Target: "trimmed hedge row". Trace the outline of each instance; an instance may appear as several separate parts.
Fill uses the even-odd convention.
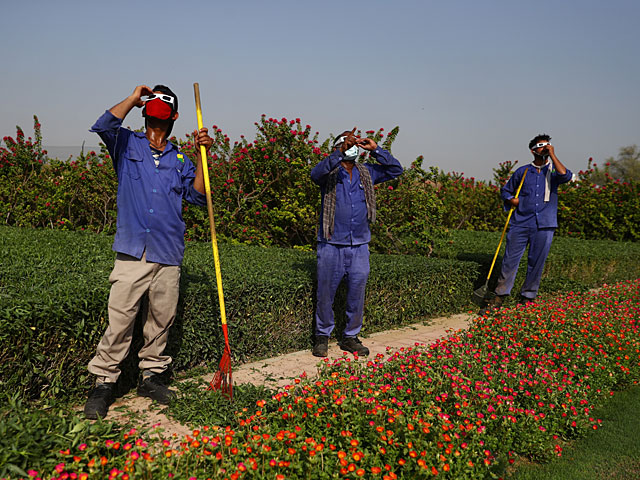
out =
[[[640,245],[634,242],[618,242],[607,240],[580,240],[555,236],[546,262],[540,289],[541,293],[548,293],[560,290],[569,290],[582,291],[608,283],[640,278]],[[500,232],[453,231],[452,240],[437,252],[438,257],[474,262],[481,265],[481,274],[476,285],[483,285],[500,238]],[[491,278],[490,288],[496,284],[505,247],[506,239],[502,244]],[[514,288],[513,293],[517,293],[526,273],[526,251],[523,256]]]
[[[113,265],[112,237],[85,233],[2,227],[0,249],[3,259],[0,269],[0,385],[3,391],[31,400],[63,393],[73,399],[84,392],[91,381],[85,367],[107,325],[108,276]],[[220,254],[233,353],[236,362],[253,360],[311,346],[315,292],[315,256],[314,252],[245,246],[220,245]],[[460,232],[440,254],[444,258],[427,258],[415,256],[372,255],[365,311],[365,334],[468,308],[472,289],[483,282],[497,242],[495,234],[480,232]],[[168,350],[174,358],[174,368],[185,368],[204,363],[216,365],[223,348],[211,246],[207,243],[188,243],[183,269],[178,319],[171,332]],[[640,246],[610,242],[589,242],[564,239],[555,243],[543,286],[548,291],[554,288],[583,289],[606,282],[637,277],[640,264]],[[125,391],[132,386],[137,374],[137,350],[141,347],[139,330],[132,350],[123,368],[122,387]],[[339,291],[335,307],[338,334],[344,325],[344,291]]]
[[[71,397],[84,393],[90,381],[86,367],[107,324],[108,277],[113,265],[112,237],[85,233],[1,227],[0,253],[4,259],[0,268],[0,385],[5,392],[18,392],[26,399],[36,399],[63,392]],[[233,352],[236,362],[272,356],[311,345],[315,290],[315,256],[312,252],[244,246],[219,245]],[[372,266],[366,302],[366,332],[383,330],[421,318],[459,311],[466,303],[478,270],[478,264],[447,259],[428,259],[416,257],[371,255]],[[171,331],[169,349],[176,369],[209,362],[216,365],[223,347],[211,245],[206,243],[188,243],[182,274],[181,296],[178,319]],[[125,363],[122,388],[129,389],[135,378],[137,366],[136,352],[142,346],[137,342]],[[340,292],[336,301],[336,312],[344,311],[344,292]],[[339,313],[336,317],[339,332],[346,321]]]

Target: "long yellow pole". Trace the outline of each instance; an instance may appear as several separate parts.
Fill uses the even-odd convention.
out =
[[[516,207],[512,206],[508,214],[505,225],[502,232],[501,237],[490,268],[487,278],[487,283],[491,275],[502,243],[512,214]],[[514,198],[518,198],[526,176],[528,170],[525,170],[522,178]]]
[[[226,315],[222,283],[222,279],[214,220],[209,176],[206,149],[201,144],[200,149],[204,180],[208,213],[210,224],[211,240],[213,252],[215,268],[216,278],[222,325],[226,327]],[[199,87],[199,83],[194,83],[194,88],[196,107],[198,130],[203,129],[203,125]],[[226,328],[224,330],[226,343],[228,343]]]

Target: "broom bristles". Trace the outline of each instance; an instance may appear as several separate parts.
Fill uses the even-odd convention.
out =
[[[215,391],[221,390],[220,391],[231,399],[232,399],[233,390],[231,364],[231,359],[229,350],[225,348],[218,370],[211,381],[208,389]]]

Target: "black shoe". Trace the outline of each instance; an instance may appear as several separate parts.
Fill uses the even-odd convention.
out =
[[[529,298],[522,295],[520,295],[518,300],[517,303],[519,305],[523,305],[527,306],[536,304],[535,296],[534,298]]]
[[[154,374],[141,379],[137,388],[137,394],[140,396],[147,397],[161,404],[166,405],[170,403],[170,401],[176,397],[176,393],[168,388],[164,383],[164,380],[161,375]]]
[[[479,316],[487,315],[500,309],[501,308],[505,298],[508,296],[504,295],[496,295],[486,303],[485,307],[481,309],[478,313]]]
[[[368,348],[364,346],[358,337],[350,337],[344,338],[340,345],[341,349],[348,352],[352,353],[356,353],[360,356],[368,356],[370,352]]]
[[[99,418],[103,418],[107,415],[108,409],[114,398],[114,387],[115,383],[102,383],[93,388],[84,407],[85,418],[93,420]]]
[[[317,357],[328,357],[328,344],[329,336],[321,336],[317,335],[315,338],[315,342],[312,350],[312,354]]]

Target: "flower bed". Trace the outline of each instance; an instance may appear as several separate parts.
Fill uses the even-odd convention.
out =
[[[640,334],[637,327],[640,310],[640,280],[604,287],[599,293],[562,295],[538,305],[506,310],[492,318],[479,318],[468,331],[454,332],[447,338],[427,346],[420,345],[362,361],[347,357],[324,365],[317,380],[302,379],[267,398],[256,401],[256,408],[239,411],[236,426],[201,427],[180,441],[130,431],[119,441],[109,440],[106,445],[85,445],[60,452],[60,463],[48,478],[279,478],[432,478],[477,479],[503,475],[506,466],[519,456],[541,459],[561,454],[563,441],[599,427],[600,421],[591,415],[592,409],[622,387],[639,379]],[[183,401],[208,403],[216,393],[193,392]],[[206,418],[195,419],[206,425]]]

